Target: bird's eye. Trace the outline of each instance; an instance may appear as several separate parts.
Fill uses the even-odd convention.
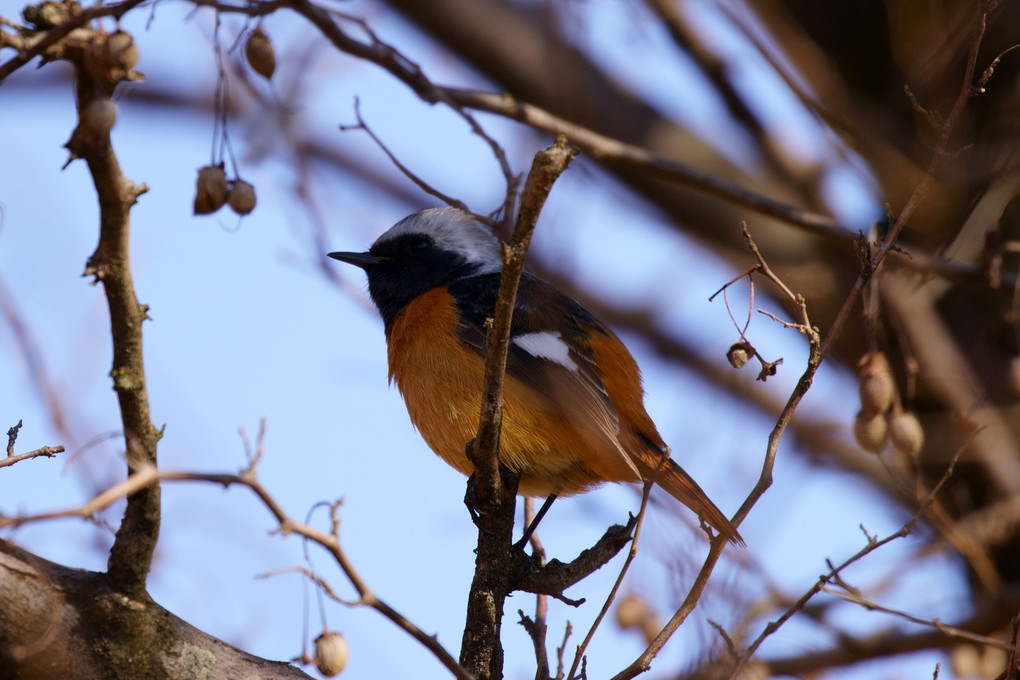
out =
[[[420,253],[426,251],[432,246],[432,239],[422,236],[424,237],[415,238],[410,245],[412,251]]]

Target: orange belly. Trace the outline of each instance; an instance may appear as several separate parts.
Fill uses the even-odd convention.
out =
[[[443,287],[420,296],[398,313],[387,332],[390,380],[395,381],[405,401],[410,418],[432,450],[462,474],[471,475],[474,467],[465,455],[465,445],[477,434],[485,360],[446,329],[456,328],[458,316],[454,300]],[[541,395],[517,380],[507,377],[504,384],[504,416],[501,437],[500,461],[520,476],[519,494],[528,496],[567,495],[580,492],[606,481],[639,481],[624,460],[615,442],[599,441],[589,433],[579,432],[566,415]],[[597,453],[593,447],[606,449]]]

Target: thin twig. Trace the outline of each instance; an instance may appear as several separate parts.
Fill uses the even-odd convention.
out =
[[[24,460],[39,457],[53,457],[57,454],[66,451],[63,445],[52,447],[43,447],[26,453],[14,455],[9,453],[7,457],[0,460],[0,468],[8,467]]]
[[[536,680],[547,680],[549,676],[549,664],[547,646],[547,633],[548,595],[541,593],[536,593],[534,618],[525,627],[532,639],[536,655]],[[529,542],[533,549],[532,560],[541,567],[546,565],[546,554],[536,529],[530,534]],[[523,527],[531,527],[535,519],[534,499],[529,497],[524,500]],[[521,612],[522,624],[528,619]]]
[[[775,621],[769,623],[761,633],[738,659],[730,675],[731,680],[739,675],[740,671],[765,640],[776,631],[806,605],[810,599],[836,579],[844,569],[885,545],[908,535],[944,485],[951,477],[958,459],[966,449],[966,445],[958,449],[941,478],[909,521],[896,531],[881,539],[869,536],[865,546],[838,566],[833,567],[823,576]]]
[[[934,629],[911,633],[888,629],[876,631],[862,636],[839,635],[838,640],[832,647],[798,654],[794,656],[771,658],[759,662],[768,672],[776,676],[813,677],[822,672],[830,673],[840,666],[859,664],[863,661],[924,650],[935,649],[945,650],[946,638],[942,632]],[[955,622],[954,628],[975,633],[991,635],[1002,629],[1002,609],[1012,610],[1020,606],[1020,590],[1007,588],[995,596],[992,601],[978,606],[978,610],[966,619]],[[1000,675],[997,680],[1006,680],[1007,676]]]
[[[18,423],[7,430],[8,441],[6,448],[6,453],[8,458],[14,456],[14,446],[19,432],[23,425],[23,421],[19,419]]]
[[[758,263],[758,271],[772,281],[791,301],[799,311],[801,320],[799,331],[806,335],[809,341],[809,355],[806,367],[781,412],[774,427],[769,436],[761,472],[758,481],[732,520],[733,527],[737,528],[772,483],[772,474],[779,443],[799,403],[810,387],[821,361],[819,349],[820,343],[818,331],[812,326],[803,297],[792,292],[769,267],[745,226],[743,233],[749,249]],[[613,680],[626,680],[646,671],[650,666],[652,661],[695,608],[719,559],[726,544],[726,539],[720,535],[711,540],[709,552],[686,597],[664,628],[640,656],[626,668],[615,676]]]
[[[568,680],[573,680],[579,665],[582,661],[586,650],[598,628],[608,612],[618,593],[623,581],[637,553],[639,538],[650,494],[654,481],[654,477],[644,481],[640,506],[637,517],[630,549],[617,577],[603,605],[582,642],[577,648],[572,665],[566,676]]]
[[[1010,649],[1010,645],[998,639],[968,631],[955,626],[943,623],[937,619],[925,619],[900,610],[881,605],[866,597],[859,590],[846,587],[844,583],[840,582],[837,588],[824,586],[821,591],[835,596],[845,601],[862,607],[870,611],[878,611],[898,617],[915,624],[936,629],[949,639],[958,639],[1004,650]],[[834,581],[842,581],[838,574],[833,577]]]
[[[357,125],[350,126],[341,124],[340,130],[345,131],[358,129],[363,130],[389,159],[394,166],[410,181],[426,193],[437,198],[448,205],[459,209],[470,214],[473,214],[466,204],[459,200],[440,191],[423,180],[403,164],[379,137],[375,134],[362,117],[360,109],[360,100],[355,98],[354,106]],[[491,224],[490,220],[482,216],[474,215],[478,219]]]
[[[976,93],[973,86],[977,58],[987,24],[988,10],[984,8],[978,16],[976,31],[968,57],[961,88],[948,115],[940,122],[932,120],[938,134],[938,139],[924,175],[897,216],[887,233],[856,280],[834,320],[822,343],[821,353],[823,357],[830,351],[835,341],[842,333],[842,329],[861,295],[866,284],[879,269],[896,242],[903,229],[927,195],[934,177],[948,156],[947,152],[950,136],[967,103]],[[908,87],[907,96],[912,97]]]
[[[310,567],[300,566],[289,566],[264,572],[256,575],[256,579],[268,579],[280,575],[296,573],[302,575],[306,580],[311,582],[322,592],[328,597],[339,604],[350,607],[362,606],[366,603],[362,600],[350,600],[342,597],[321,577]]]
[[[480,422],[473,451],[483,454],[488,453],[487,461],[482,460],[483,470],[479,470],[479,460],[472,456],[476,469],[476,483],[482,482],[477,477],[481,471],[489,477],[487,484],[498,485],[496,470],[498,435],[502,417],[502,387],[510,336],[510,326],[519,283],[527,250],[540,213],[553,184],[577,153],[577,149],[568,144],[565,137],[560,136],[552,146],[536,155],[522,194],[520,208],[511,242],[502,248],[503,268],[493,321],[486,338],[486,366]]]

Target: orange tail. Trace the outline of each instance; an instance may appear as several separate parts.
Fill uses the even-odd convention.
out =
[[[652,462],[635,457],[634,461],[645,479],[654,475],[654,481],[676,499],[689,508],[731,542],[740,546],[746,545],[742,538],[727,518],[698,485],[680,466],[671,459],[667,459],[659,468],[658,456]]]

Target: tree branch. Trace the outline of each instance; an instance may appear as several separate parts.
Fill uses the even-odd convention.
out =
[[[593,547],[583,550],[572,562],[566,563],[554,559],[543,565],[535,565],[519,580],[515,584],[515,589],[537,594],[549,595],[575,606],[584,601],[571,601],[562,594],[566,589],[579,582],[603,566],[617,554],[630,540],[637,521],[637,517],[631,517],[627,524],[610,526],[605,533]]]
[[[56,519],[76,517],[87,518],[122,498],[130,498],[162,481],[201,481],[225,486],[241,485],[251,490],[279,523],[279,530],[282,535],[297,534],[323,547],[335,560],[359,595],[357,604],[373,608],[410,635],[436,656],[458,680],[473,680],[473,676],[465,671],[432,634],[427,634],[399,612],[375,595],[342,548],[335,527],[331,533],[325,533],[309,525],[292,519],[255,476],[254,465],[258,460],[253,460],[248,468],[239,473],[205,473],[159,470],[153,467],[144,467],[116,485],[107,489],[80,506],[26,516],[0,516],[0,529]],[[156,606],[150,601],[143,606]],[[5,611],[0,606],[0,615]]]
[[[152,680],[261,678],[267,680],[306,680],[310,677],[289,663],[263,660],[201,632],[153,602],[138,603],[111,587],[105,574],[60,566],[34,555],[6,541],[0,539],[0,628],[3,632],[0,677],[27,680],[94,680],[98,678],[144,678]]]
[[[44,50],[48,59],[65,59],[74,66],[79,122],[66,145],[71,154],[69,162],[80,157],[86,161],[95,186],[100,208],[99,242],[84,271],[104,286],[109,309],[114,362],[110,373],[120,408],[129,474],[147,465],[155,465],[159,433],[151,422],[142,353],[142,326],[147,309],[136,300],[129,261],[130,209],[147,187],[136,185],[123,176],[109,136],[116,113],[110,97],[119,82],[142,78],[132,68],[134,60],[101,60],[95,55],[106,48],[106,34],[83,26],[95,16],[112,15],[117,17],[139,4],[139,0],[130,1],[82,12],[76,3],[54,3],[26,9],[26,18],[34,17],[38,28],[53,26],[34,46],[27,46],[17,58],[4,65],[12,68]],[[159,531],[160,503],[159,486],[151,486],[129,498],[125,514],[110,554],[108,566],[110,582],[115,589],[137,600],[146,600],[145,583]],[[92,104],[101,104],[107,115],[99,123],[89,111]],[[6,73],[0,67],[0,79]]]
[[[473,476],[475,501],[479,510],[476,568],[468,599],[468,608],[460,659],[463,666],[477,678],[495,680],[502,677],[503,658],[500,634],[505,599],[512,589],[516,561],[509,559],[516,494],[516,479],[502,478],[499,463],[499,437],[502,420],[503,386],[513,309],[527,249],[543,205],[556,180],[578,152],[560,136],[554,145],[536,154],[522,193],[520,206],[511,242],[502,246],[503,269],[494,315],[486,337],[486,363],[480,419],[477,435],[467,448],[467,454],[476,469]]]
[[[1010,612],[1020,610],[1020,592],[1015,588],[998,594],[994,600],[979,606],[976,612],[966,620],[960,621],[945,629],[931,630],[910,634],[883,631],[864,637],[842,637],[837,646],[800,655],[760,660],[768,672],[776,676],[807,677],[818,672],[867,660],[930,649],[944,648],[947,640],[947,630],[957,630],[970,634],[986,636],[1002,629],[1003,611]]]
[[[806,368],[798,381],[769,436],[761,473],[758,481],[732,520],[733,526],[737,528],[772,483],[772,474],[779,443],[799,403],[810,387],[821,361],[819,332],[811,324],[803,297],[792,292],[772,270],[764,259],[746,227],[742,231],[746,242],[757,263],[756,271],[769,279],[780,289],[799,310],[800,322],[796,328],[809,339],[809,355]],[[683,602],[659,634],[635,661],[615,676],[613,680],[628,680],[648,670],[652,661],[695,608],[720,557],[727,541],[721,534],[711,540],[709,553]]]

